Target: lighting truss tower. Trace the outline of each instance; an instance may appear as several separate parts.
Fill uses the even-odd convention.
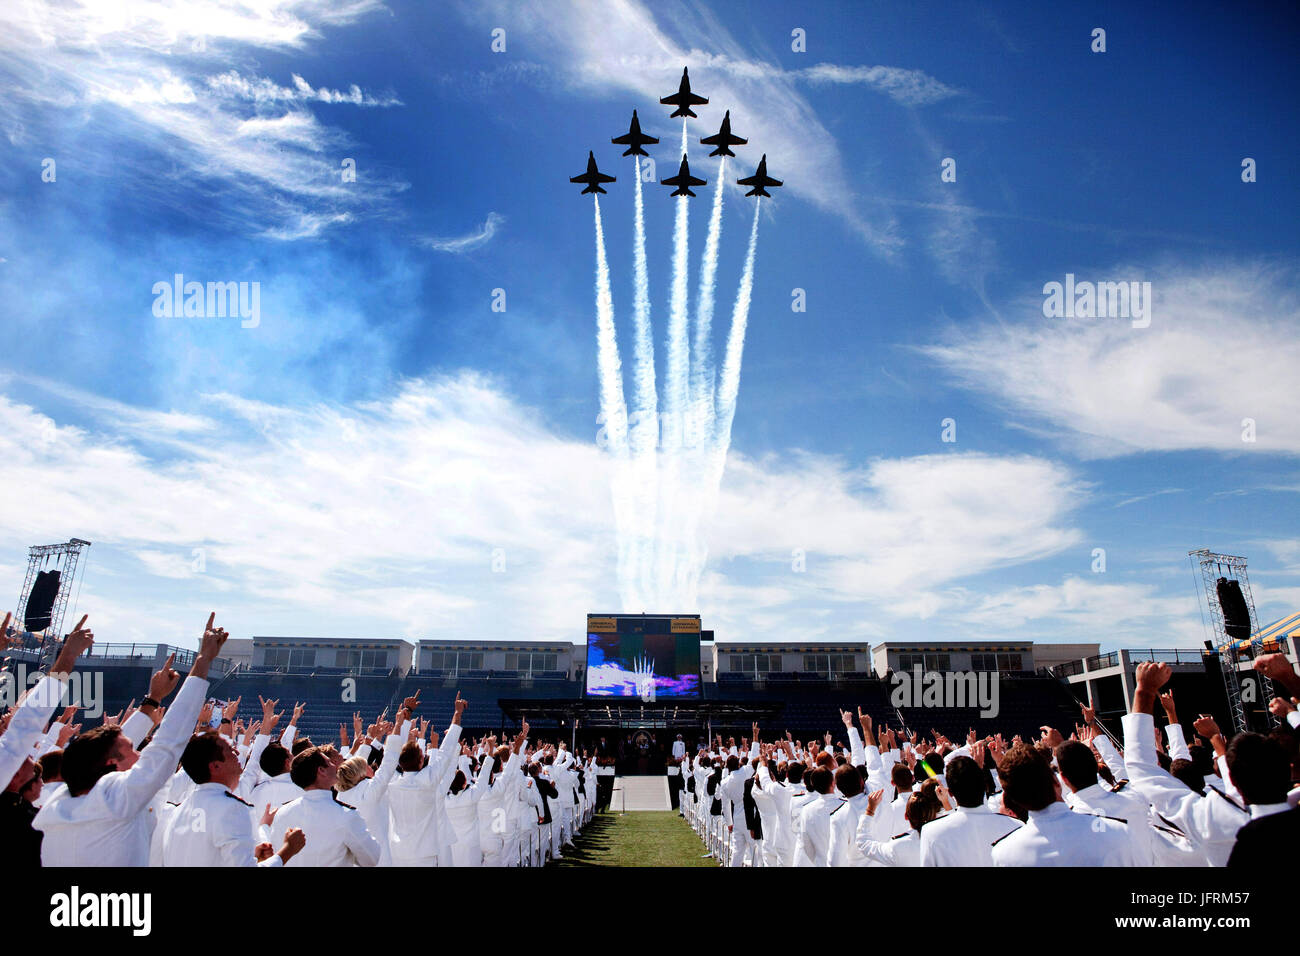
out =
[[[1222,673],[1229,707],[1234,725],[1234,734],[1248,729],[1237,664],[1240,657],[1240,641],[1229,636],[1226,630],[1224,615],[1218,596],[1217,579],[1223,577],[1238,580],[1249,613],[1250,623],[1250,644],[1252,658],[1263,652],[1253,597],[1248,578],[1245,557],[1214,553],[1205,548],[1189,552],[1189,557],[1199,570],[1198,585],[1209,613],[1209,625],[1212,631],[1212,646],[1220,653]],[[1256,677],[1270,727],[1278,726],[1277,718],[1268,711],[1267,703],[1274,695],[1271,681],[1260,672]]]
[[[68,601],[74,585],[79,557],[84,548],[90,546],[91,542],[72,537],[67,543],[30,547],[26,574],[18,602],[15,623],[20,629],[24,628],[27,606],[33,584],[39,572],[50,570],[60,570],[59,587],[52,606],[49,626],[39,634],[43,645],[47,637],[52,635],[57,639],[62,633],[62,624]]]

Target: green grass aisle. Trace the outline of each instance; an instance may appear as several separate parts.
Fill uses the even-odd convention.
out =
[[[701,858],[706,849],[690,826],[673,811],[657,812],[630,812],[621,817],[614,813],[597,815],[576,842],[574,849],[566,852],[564,859],[548,865],[562,867],[652,867],[717,866],[712,859]]]

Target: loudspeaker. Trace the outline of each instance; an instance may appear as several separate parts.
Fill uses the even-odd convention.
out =
[[[41,632],[51,625],[51,611],[60,588],[61,572],[57,570],[46,570],[38,573],[29,594],[25,610],[24,625],[29,632]]]
[[[1216,583],[1217,594],[1222,612],[1227,636],[1233,640],[1249,639],[1251,630],[1249,610],[1237,580],[1220,577]]]

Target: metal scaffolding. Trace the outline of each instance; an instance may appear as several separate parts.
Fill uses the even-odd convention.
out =
[[[79,558],[83,549],[92,543],[75,537],[65,543],[30,547],[28,566],[18,601],[15,623],[20,629],[25,627],[27,606],[33,584],[39,572],[56,569],[60,572],[58,589],[52,606],[49,625],[36,635],[43,648],[48,637],[52,636],[57,640],[62,634],[62,625],[69,598],[74,586]]]
[[[1244,644],[1250,648],[1250,658],[1263,653],[1255,607],[1248,577],[1245,557],[1215,553],[1205,548],[1189,552],[1189,558],[1199,570],[1197,585],[1209,614],[1207,625],[1212,632],[1211,645],[1219,653],[1228,706],[1234,725],[1234,734],[1249,730],[1238,665]],[[1249,639],[1244,642],[1229,636],[1218,594],[1217,582],[1219,578],[1235,579],[1239,583],[1249,614]],[[1261,672],[1254,676],[1261,695],[1262,709],[1271,728],[1277,726],[1278,719],[1268,711],[1267,703],[1274,695],[1272,681]]]

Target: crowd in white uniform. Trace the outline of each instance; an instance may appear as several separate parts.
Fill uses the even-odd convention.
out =
[[[366,728],[356,714],[351,741],[342,727],[339,747],[297,739],[298,706],[281,734],[276,700],[262,700],[262,718],[245,727],[229,705],[217,727],[211,727],[207,672],[228,636],[210,617],[188,677],[182,682],[170,659],[153,677],[141,707],[83,733],[72,723],[75,707],[50,720],[63,701],[68,674],[94,640],[83,619],[66,640],[52,668],[0,722],[0,780],[7,782],[6,794],[31,813],[29,836],[39,835],[39,863],[45,866],[539,866],[560,856],[593,814],[597,788],[595,760],[578,759],[563,745],[529,746],[527,723],[511,742],[461,740],[461,717],[467,703],[457,695],[452,721],[441,737],[416,715],[419,694],[406,699],[392,723],[380,718]],[[180,689],[165,711],[161,704],[179,684]]]
[[[1185,737],[1170,693],[1159,693],[1172,676],[1168,665],[1148,662],[1138,665],[1133,708],[1123,719],[1123,742],[1111,741],[1087,706],[1069,739],[1048,726],[1034,742],[970,735],[959,745],[935,730],[929,740],[888,728],[877,730],[868,714],[841,712],[849,745],[785,740],[762,742],[758,725],[739,744],[719,738],[679,762],[683,782],[680,809],[721,864],[731,866],[1268,866],[1280,847],[1300,845],[1300,765],[1296,743],[1300,720],[1294,699],[1276,697],[1269,705],[1283,726],[1269,735],[1242,733],[1228,743],[1211,717],[1202,714],[1193,725],[1214,768],[1202,774]],[[1256,667],[1300,697],[1300,680],[1282,654],[1259,657]],[[1153,718],[1157,699],[1169,717],[1163,741]]]

